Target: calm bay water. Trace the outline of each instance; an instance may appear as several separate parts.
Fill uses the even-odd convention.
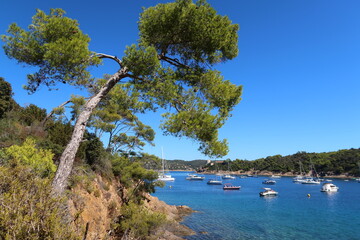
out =
[[[189,172],[170,172],[177,179],[173,182],[168,182],[166,187],[157,189],[155,196],[169,204],[176,205],[186,205],[197,211],[185,219],[183,223],[199,234],[186,238],[190,240],[201,239],[222,239],[226,240],[235,239],[267,239],[271,240],[284,239],[310,239],[315,240],[342,239],[351,239],[356,240],[360,239],[360,184],[352,180],[348,181],[333,179],[333,183],[340,188],[338,193],[326,193],[320,192],[321,185],[314,185],[294,184],[291,177],[283,177],[277,181],[276,185],[263,185],[262,182],[266,177],[250,178],[237,178],[233,180],[223,180],[223,182],[230,182],[234,185],[241,185],[241,191],[224,191],[221,185],[206,185],[207,180],[215,176],[207,174],[205,181],[189,181],[185,179]],[[260,198],[259,193],[263,187],[269,187],[279,192],[277,197]],[[309,199],[306,194],[312,195]]]

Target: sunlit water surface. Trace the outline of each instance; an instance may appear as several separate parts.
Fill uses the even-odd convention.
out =
[[[169,204],[176,205],[186,205],[197,211],[184,219],[183,223],[198,233],[186,239],[267,239],[271,240],[284,239],[301,239],[322,240],[335,239],[339,240],[351,239],[356,240],[360,239],[360,184],[353,180],[347,181],[333,179],[333,183],[339,187],[339,192],[329,194],[320,192],[321,185],[312,185],[296,184],[292,182],[292,178],[284,177],[277,179],[276,185],[263,185],[262,182],[266,177],[250,178],[237,178],[233,180],[224,180],[223,182],[230,182],[234,185],[241,185],[241,191],[224,191],[220,185],[206,185],[207,180],[216,176],[206,175],[205,181],[189,181],[185,179],[189,172],[170,172],[177,179],[173,182],[168,182],[164,188],[159,188],[153,195]],[[277,197],[259,197],[259,193],[263,187],[270,187],[280,193]],[[312,197],[307,197],[308,193]]]

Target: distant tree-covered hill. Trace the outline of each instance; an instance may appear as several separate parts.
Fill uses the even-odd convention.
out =
[[[194,160],[190,161],[180,160],[168,160],[167,159],[166,164],[167,169],[172,170],[196,170],[200,169],[206,165],[207,164],[207,160]]]
[[[263,171],[268,171],[276,173],[287,173],[291,172],[294,174],[300,174],[300,165],[302,166],[302,170],[307,173],[315,169],[318,174],[322,176],[331,175],[339,175],[360,176],[360,149],[348,149],[331,152],[317,153],[298,152],[294,154],[285,156],[278,155],[270,156],[251,161],[237,159],[234,161],[227,160],[219,164],[207,165],[206,170],[226,170],[230,169],[232,171],[252,171],[256,172]]]

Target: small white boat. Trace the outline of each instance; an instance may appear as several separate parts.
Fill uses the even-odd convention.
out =
[[[160,174],[157,180],[160,181],[174,181],[175,179],[175,178],[168,174]]]
[[[275,191],[270,188],[264,188],[265,191],[259,193],[260,197],[271,196],[277,196],[278,194],[279,193]]]
[[[311,178],[307,178],[304,180],[300,182],[303,184],[320,184],[321,182],[319,180]]]
[[[331,183],[325,183],[322,185],[321,192],[337,192],[339,188],[340,187],[338,187],[335,185]]]
[[[265,179],[262,183],[263,184],[273,185],[277,183],[275,182],[277,181],[269,179]]]
[[[229,183],[226,183],[225,185],[224,183],[223,190],[240,190],[241,186],[234,186]]]
[[[186,177],[186,180],[191,180],[200,181],[205,179],[205,177],[203,176],[199,176],[195,174],[188,174],[188,177]]]
[[[221,180],[210,179],[207,183],[209,185],[222,185],[223,184]]]
[[[281,176],[277,175],[272,175],[271,178],[281,178]]]
[[[223,174],[222,179],[234,179],[237,177],[233,176],[232,176],[228,174],[225,175],[224,176]]]
[[[300,182],[304,181],[305,177],[300,175],[299,175],[293,178],[293,180],[294,183],[302,183]]]

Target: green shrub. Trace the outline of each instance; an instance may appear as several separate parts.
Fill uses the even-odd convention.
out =
[[[45,150],[36,148],[35,140],[31,138],[27,138],[22,145],[14,145],[10,147],[5,149],[5,153],[9,158],[12,163],[28,166],[40,175],[43,176],[48,176],[56,172],[56,166],[53,162],[53,153],[49,150]]]
[[[70,176],[68,184],[69,187],[72,188],[77,187],[75,186],[80,185],[89,193],[93,193],[94,189],[92,185],[92,181],[95,179],[95,175],[88,165],[79,165],[74,167]]]
[[[155,229],[166,222],[166,218],[164,214],[159,213],[155,213],[146,208],[142,205],[139,205],[134,203],[130,203],[122,206],[121,211],[122,215],[118,227],[122,234],[137,238],[144,239],[148,238]]]
[[[0,239],[8,240],[23,239],[79,239],[69,226],[68,216],[65,210],[66,203],[64,199],[56,197],[51,193],[51,181],[47,178],[41,178],[30,168],[19,165],[11,167],[0,166]]]

